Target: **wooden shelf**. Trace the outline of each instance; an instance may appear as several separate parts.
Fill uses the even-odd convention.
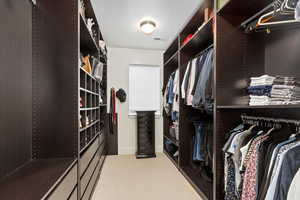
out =
[[[98,96],[100,95],[96,93],[86,89],[82,88],[80,88],[80,91],[83,91],[94,95]]]
[[[213,45],[213,18],[212,18],[207,21],[207,22],[203,24],[200,28],[194,35],[189,42],[182,46],[180,50],[185,53],[187,53],[192,56],[194,56],[201,52],[203,50],[210,46],[212,43]]]
[[[164,135],[165,138],[169,140],[175,145],[178,147],[179,147],[179,141],[178,141],[174,138],[170,136]]]
[[[178,162],[179,161],[175,160],[175,158],[173,158],[167,151],[164,151],[165,154],[171,161],[175,166],[176,168],[180,167],[178,166]]]
[[[173,41],[165,52],[163,58],[164,63],[167,63],[171,58],[172,57],[176,54],[177,51],[178,53],[178,34]]]
[[[229,14],[227,15],[232,15],[245,16],[245,17],[253,15],[259,11],[259,10],[264,8],[265,7],[270,4],[270,1],[266,0],[250,0],[246,1],[234,0],[229,0],[223,7],[218,10],[218,14],[220,15]]]
[[[100,49],[97,44],[95,40],[88,29],[87,25],[85,21],[85,20],[81,14],[80,15],[80,44],[82,51],[87,53],[94,54],[98,53]]]
[[[42,199],[44,195],[48,193],[62,177],[62,176],[72,164],[75,160],[72,158],[64,158],[60,159],[49,159],[33,160],[29,162],[17,170],[12,174],[4,179],[0,183],[0,189],[1,199],[23,199],[38,200]]]
[[[178,62],[179,60],[178,55],[178,51],[175,53],[174,54],[170,59],[165,62],[167,63],[164,63],[164,65],[165,67],[170,66],[177,66],[178,68]]]
[[[80,150],[80,154],[82,154],[95,140],[100,134],[100,132],[99,132],[87,143],[89,144],[87,144]]]
[[[201,175],[197,173],[189,166],[186,166],[181,168],[181,172],[184,176],[191,184],[193,187],[202,198],[206,200],[212,199],[213,197],[212,192],[213,194],[213,183],[211,182],[205,181]]]
[[[266,105],[258,106],[242,105],[225,105],[223,106],[217,106],[217,109],[299,109],[300,107],[300,105]]]
[[[95,110],[96,110],[100,108],[101,107],[92,107],[90,108],[80,108],[80,111]]]
[[[84,69],[81,67],[79,68],[91,78],[98,82],[98,80],[88,72]]]
[[[93,122],[89,125],[85,127],[80,129],[80,133],[81,132],[93,126],[99,122],[101,121],[99,120],[97,120]]]

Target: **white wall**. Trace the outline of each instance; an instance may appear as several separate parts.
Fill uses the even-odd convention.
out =
[[[116,89],[123,88],[126,92],[128,98],[129,86],[129,65],[132,64],[157,65],[161,66],[161,81],[163,81],[163,51],[147,50],[136,49],[118,48],[108,48],[108,72],[107,70],[108,78],[108,102],[110,102],[110,88],[114,87]],[[129,109],[129,104],[128,100],[124,103],[121,104],[117,99],[118,126],[118,150],[119,154],[135,154],[136,148],[136,137],[137,133],[136,122],[136,117],[130,116],[128,115]],[[157,116],[155,121],[156,125],[156,136],[156,152],[162,152],[163,148],[163,123],[162,116]]]

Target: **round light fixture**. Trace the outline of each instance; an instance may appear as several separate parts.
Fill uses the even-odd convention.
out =
[[[144,33],[148,35],[152,34],[155,31],[156,27],[156,23],[150,20],[145,20],[141,22],[140,23],[140,30]]]

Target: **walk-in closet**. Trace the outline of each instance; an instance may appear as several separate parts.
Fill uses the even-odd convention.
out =
[[[300,0],[188,0],[184,1],[176,0],[124,0],[120,1],[102,0],[0,0],[0,66],[0,200],[7,200],[185,200],[300,200],[300,67],[300,56]]]

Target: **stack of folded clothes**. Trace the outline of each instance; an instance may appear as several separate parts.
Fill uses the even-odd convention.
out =
[[[270,103],[270,99],[272,87],[273,83],[276,78],[268,75],[262,75],[264,76],[256,77],[252,77],[251,80],[250,85],[248,88],[248,93],[250,96],[250,101],[249,105],[254,105],[252,106],[259,105],[269,105]]]
[[[299,83],[295,77],[282,77],[278,76],[274,81],[272,88],[270,97],[271,101],[270,104],[274,105],[289,104],[299,104],[300,102],[300,90]]]
[[[249,105],[255,106],[256,105],[277,105],[296,104],[300,104],[300,85],[298,81],[295,77],[287,77],[281,76],[273,77],[268,75],[264,75],[259,77],[252,77],[251,80],[250,85],[248,88],[248,92],[250,96],[250,101]]]

